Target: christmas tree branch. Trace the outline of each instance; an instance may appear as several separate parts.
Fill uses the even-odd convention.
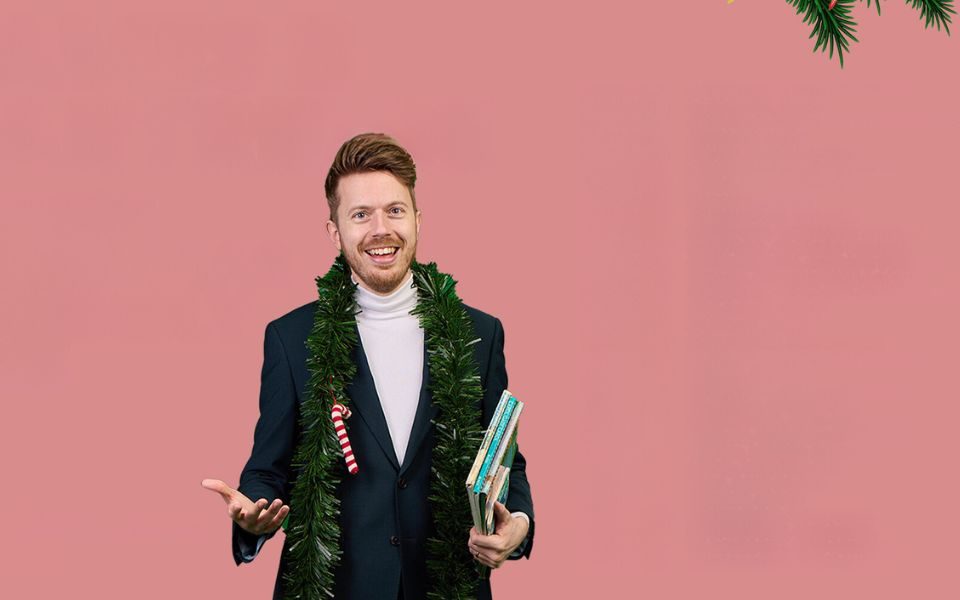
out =
[[[842,68],[844,60],[844,51],[849,52],[849,43],[859,41],[854,35],[857,25],[852,16],[852,7],[857,0],[786,0],[795,7],[797,14],[802,14],[804,22],[813,26],[810,37],[817,36],[813,51],[828,51],[831,59],[835,48]],[[918,11],[926,29],[933,26],[950,34],[949,26],[952,22],[952,15],[957,14],[953,6],[953,0],[906,0],[907,4]],[[868,8],[875,2],[878,14],[881,14],[881,0],[865,0]]]
[[[952,21],[950,14],[956,14],[953,5],[953,0],[907,0],[907,3],[920,11],[921,20],[924,20],[924,27],[929,28],[933,23],[938,30],[943,29],[949,36],[949,25]]]
[[[875,1],[878,14],[879,15],[881,15],[881,11],[880,0],[872,0]],[[866,1],[868,8],[869,8],[871,4],[871,0],[866,0]]]
[[[842,68],[843,64],[843,51],[849,51],[849,41],[859,42],[854,34],[856,30],[856,23],[851,17],[851,8],[856,0],[836,0],[835,4],[830,0],[786,0],[796,8],[797,14],[803,14],[803,22],[814,25],[809,38],[817,37],[813,51],[829,51],[829,55],[832,59],[835,48]]]

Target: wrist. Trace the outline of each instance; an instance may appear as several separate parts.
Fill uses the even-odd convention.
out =
[[[520,545],[527,536],[529,529],[529,518],[523,513],[515,513],[521,516],[513,516],[517,526],[515,528],[516,533],[513,540],[513,547],[514,549]]]

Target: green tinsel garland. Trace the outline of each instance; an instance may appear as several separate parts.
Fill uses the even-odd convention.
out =
[[[307,341],[310,376],[307,398],[301,408],[301,436],[291,467],[300,470],[293,487],[288,518],[284,586],[285,597],[310,600],[333,597],[335,569],[340,559],[339,501],[335,494],[340,480],[342,455],[329,413],[334,402],[350,406],[345,390],[357,372],[350,355],[357,344],[355,286],[342,253],[325,276],[316,278],[319,296],[313,327]],[[411,314],[417,315],[425,333],[432,399],[438,411],[435,427],[430,496],[436,535],[428,540],[429,597],[438,600],[476,598],[478,568],[467,548],[465,532],[472,519],[463,486],[481,440],[480,405],[482,390],[472,346],[477,342],[472,323],[455,291],[455,280],[449,275],[439,272],[435,263],[423,265],[414,261],[412,267],[419,302]]]

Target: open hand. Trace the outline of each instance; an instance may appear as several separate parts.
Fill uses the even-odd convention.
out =
[[[513,517],[502,503],[496,501],[494,510],[495,522],[495,532],[490,535],[480,535],[475,528],[471,528],[468,544],[471,553],[478,562],[496,570],[522,542],[526,537],[529,526],[526,519]]]
[[[232,520],[245,530],[256,535],[271,533],[279,527],[289,512],[289,506],[282,503],[279,498],[270,503],[262,497],[255,503],[238,491],[226,485],[223,481],[215,479],[204,479],[200,484],[205,488],[219,493],[227,505],[227,511]]]

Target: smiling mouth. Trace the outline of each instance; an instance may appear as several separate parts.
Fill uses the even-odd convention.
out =
[[[375,264],[385,264],[392,263],[396,258],[399,252],[399,247],[390,246],[388,247],[381,247],[368,249],[364,251],[371,259]]]
[[[399,249],[396,247],[384,247],[380,248],[374,248],[364,251],[368,254],[372,256],[387,256],[395,254]]]

